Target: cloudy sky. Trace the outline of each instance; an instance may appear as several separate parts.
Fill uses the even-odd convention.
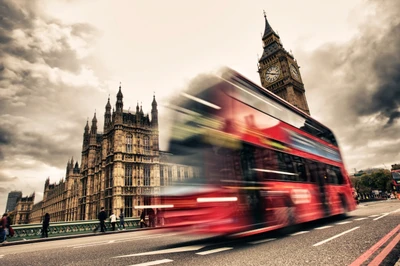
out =
[[[220,66],[229,66],[260,85],[257,69],[257,57],[262,54],[261,34],[264,29],[263,9],[272,27],[278,32],[285,48],[291,50],[300,65],[311,115],[333,129],[339,141],[348,172],[373,167],[387,167],[400,161],[399,109],[400,89],[400,8],[396,0],[349,0],[326,1],[313,0],[295,1],[256,0],[250,1],[207,0],[199,1],[173,0],[168,1],[104,0],[14,1],[0,0],[0,211],[5,208],[7,192],[20,189],[26,195],[36,191],[36,201],[41,200],[45,178],[50,177],[51,182],[58,182],[64,175],[66,163],[72,156],[80,161],[83,127],[97,110],[98,126],[102,128],[104,109],[109,94],[114,106],[118,86],[121,81],[125,108],[135,109],[137,102],[142,103],[145,112],[150,112],[153,92],[161,105],[167,98],[186,86],[197,75],[214,70]],[[165,138],[161,137],[161,149],[166,147]],[[165,126],[161,120],[161,136]]]

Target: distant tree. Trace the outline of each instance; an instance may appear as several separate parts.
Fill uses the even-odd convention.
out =
[[[383,170],[378,170],[371,173],[365,173],[365,172],[360,176],[356,176],[351,178],[351,182],[352,182],[354,188],[360,193],[365,193],[369,194],[373,190],[381,190],[382,192],[391,190],[391,185],[390,185],[392,177],[391,178],[391,173],[389,170],[381,169]]]

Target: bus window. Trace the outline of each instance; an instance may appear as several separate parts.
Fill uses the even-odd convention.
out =
[[[315,183],[317,181],[318,177],[318,168],[317,163],[309,160],[306,160],[306,162],[308,166],[310,173],[310,177],[309,181]]]
[[[306,166],[301,157],[293,156],[293,162],[295,169],[296,175],[297,173],[297,180],[295,181],[306,182],[307,182],[307,177]]]

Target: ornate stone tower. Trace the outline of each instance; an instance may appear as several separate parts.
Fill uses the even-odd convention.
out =
[[[300,109],[306,113],[310,114],[305,94],[304,84],[303,84],[299,70],[299,66],[291,53],[287,52],[283,47],[278,34],[273,30],[268,21],[264,11],[265,23],[265,30],[262,38],[263,44],[263,53],[258,63],[258,70],[260,77],[262,86]]]

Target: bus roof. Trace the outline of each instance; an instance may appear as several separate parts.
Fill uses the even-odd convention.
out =
[[[307,130],[307,128],[302,128],[302,130],[316,137],[336,146],[338,146],[334,135],[330,129],[319,122],[306,113],[291,104],[273,93],[262,87],[256,84],[237,72],[229,68],[224,68],[221,72],[220,77],[223,79],[236,81],[254,91],[254,90],[267,97],[277,103],[287,108],[294,113],[299,116],[305,119],[306,123],[310,126],[310,130]],[[316,130],[321,132],[313,132]]]

